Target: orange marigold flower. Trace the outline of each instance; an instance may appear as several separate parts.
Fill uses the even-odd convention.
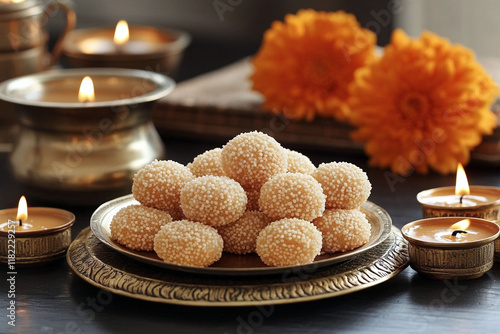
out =
[[[427,173],[429,168],[444,174],[454,172],[458,162],[467,163],[470,157],[470,150],[480,143],[483,134],[490,134],[496,125],[496,118],[490,108],[498,92],[498,87],[475,60],[473,52],[463,46],[453,45],[447,40],[429,32],[425,32],[417,39],[411,39],[400,29],[393,32],[390,43],[379,60],[357,71],[353,82],[350,87],[351,96],[350,105],[353,111],[350,116],[350,120],[357,128],[353,133],[353,138],[366,142],[365,151],[369,156],[371,165],[385,168],[389,167],[394,172],[406,176],[414,170],[421,173]]]
[[[269,30],[265,32],[262,45],[253,60],[254,71],[250,78],[253,83],[253,89],[261,93],[265,99],[263,107],[275,113],[283,113],[287,118],[312,120],[316,114],[335,117],[344,121],[349,111],[346,102],[349,96],[348,85],[353,79],[353,72],[374,58],[375,34],[371,31],[360,27],[354,15],[343,12],[319,12],[309,9],[298,11],[296,15],[288,14],[283,22],[275,21]]]

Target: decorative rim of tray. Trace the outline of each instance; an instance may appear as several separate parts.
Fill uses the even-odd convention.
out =
[[[236,277],[191,274],[148,266],[121,255],[101,242],[89,228],[84,229],[70,246],[67,253],[67,262],[75,273],[90,284],[117,294],[137,299],[172,304],[198,306],[245,306],[294,303],[339,296],[355,292],[387,281],[405,269],[409,263],[408,244],[396,227],[392,227],[392,231],[386,240],[377,246],[350,260],[330,267],[291,271],[279,275]]]
[[[364,245],[351,251],[319,255],[313,263],[300,266],[270,267],[262,263],[256,254],[237,255],[224,252],[221,259],[209,267],[186,266],[164,262],[153,252],[136,251],[119,244],[111,238],[110,225],[112,218],[120,209],[133,204],[138,204],[131,194],[108,201],[101,205],[94,213],[91,218],[90,227],[99,240],[119,253],[144,263],[158,267],[189,273],[212,275],[226,275],[237,276],[278,274],[296,270],[307,270],[319,268],[346,261],[367,251],[383,242],[390,234],[392,223],[390,216],[385,210],[371,202],[367,201],[362,205],[361,210],[366,216],[371,225],[372,233],[368,242]]]

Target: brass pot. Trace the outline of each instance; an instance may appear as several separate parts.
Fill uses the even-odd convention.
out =
[[[70,70],[54,70],[9,80],[0,85],[0,98],[15,104],[20,130],[9,160],[16,179],[23,184],[31,195],[47,199],[79,204],[96,204],[108,199],[130,192],[133,175],[152,160],[164,157],[163,144],[151,120],[152,106],[155,101],[171,92],[175,84],[170,78],[153,72],[127,69],[74,69]],[[96,102],[78,102],[77,95],[82,78],[88,74],[93,79],[96,93]]]

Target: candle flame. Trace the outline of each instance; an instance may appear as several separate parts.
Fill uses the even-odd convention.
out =
[[[114,36],[114,41],[117,45],[121,45],[126,43],[129,39],[129,30],[127,22],[125,20],[121,20],[117,23]]]
[[[22,196],[19,201],[17,215],[17,220],[26,221],[28,218],[27,202],[25,196]]]
[[[94,88],[92,80],[89,76],[85,76],[81,83],[79,92],[78,97],[79,102],[93,102],[95,99]]]
[[[464,219],[457,222],[450,226],[450,229],[457,230],[466,230],[470,225],[470,219]]]
[[[468,181],[463,167],[461,163],[458,163],[457,169],[456,180],[455,194],[458,195],[466,195],[470,194],[470,191]]]

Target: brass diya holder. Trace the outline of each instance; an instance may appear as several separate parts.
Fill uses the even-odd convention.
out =
[[[54,70],[8,80],[0,85],[0,98],[14,104],[19,124],[18,136],[10,156],[10,164],[13,175],[24,187],[27,194],[48,200],[76,204],[96,204],[129,192],[134,174],[151,161],[165,157],[164,146],[152,122],[151,117],[154,102],[172,91],[175,85],[170,78],[154,72],[126,69],[98,69]],[[95,83],[96,102],[76,102],[81,80],[88,74]]]
[[[417,201],[421,204],[422,208],[423,218],[444,217],[472,217],[486,219],[500,224],[500,197],[495,201],[475,206],[448,206],[427,204],[422,199],[432,195],[433,192],[440,191],[453,193],[455,189],[454,185],[449,187],[443,187],[425,190],[418,193],[417,196]],[[479,186],[475,185],[470,187],[472,192],[474,190],[478,190],[482,193],[490,193],[498,196],[498,188],[487,186]],[[500,236],[495,242],[495,261],[500,262]]]
[[[485,272],[491,269],[494,263],[495,253],[495,240],[500,236],[500,227],[496,224],[490,221],[484,220],[486,223],[490,223],[493,228],[494,233],[489,237],[479,240],[468,242],[447,243],[431,242],[417,239],[412,237],[407,234],[409,229],[415,225],[420,224],[424,224],[438,218],[431,218],[429,219],[418,220],[404,226],[401,230],[404,238],[408,241],[408,248],[410,260],[410,266],[422,275],[434,279],[444,280],[457,278],[463,280],[473,279],[481,277]]]
[[[63,218],[67,222],[58,226],[43,230],[23,231],[14,233],[15,239],[9,236],[9,231],[0,230],[0,262],[12,264],[16,266],[31,267],[44,265],[65,257],[66,252],[71,243],[71,226],[75,223],[75,218],[74,214],[66,210],[51,208],[30,208],[34,212],[50,215],[56,215]],[[1,214],[9,210],[13,211],[18,209],[6,209],[0,211]],[[16,257],[12,258],[13,250]],[[14,247],[10,240],[14,240]]]

